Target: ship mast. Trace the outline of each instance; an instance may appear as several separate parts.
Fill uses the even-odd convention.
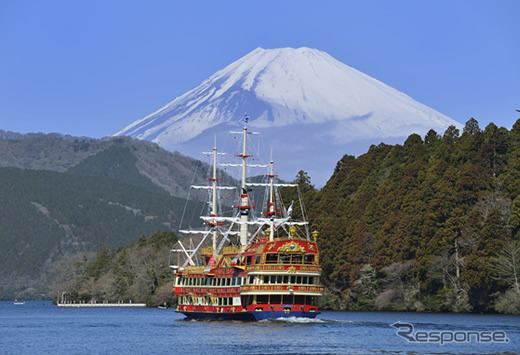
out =
[[[213,175],[211,180],[212,182],[212,206],[211,217],[217,217],[217,180],[216,173],[217,159],[216,136],[215,138],[215,142],[213,150]],[[217,233],[216,229],[217,221],[213,220],[212,242],[213,252],[213,256],[216,257],[217,247]]]
[[[250,207],[249,204],[249,196],[248,191],[246,187],[246,174],[247,158],[251,156],[246,155],[247,132],[247,128],[248,127],[244,126],[243,131],[243,145],[242,154],[237,156],[242,157],[242,169],[240,203],[240,234],[239,232],[241,246],[244,251],[247,245],[248,233],[248,225],[247,225]]]
[[[269,179],[269,213],[271,216],[270,221],[269,240],[273,242],[274,236],[274,221],[275,214],[274,191],[274,186],[273,182],[274,178],[277,175],[274,175],[274,163],[272,159],[272,152],[271,150],[270,169],[270,174],[268,175]]]

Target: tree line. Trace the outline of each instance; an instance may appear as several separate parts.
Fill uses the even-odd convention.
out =
[[[462,135],[455,126],[450,126],[442,136],[431,129],[423,138],[416,134],[410,135],[402,145],[372,145],[366,154],[357,157],[346,155],[338,162],[332,176],[325,186],[319,192],[311,185],[309,176],[301,170],[296,179],[302,188],[311,225],[319,231],[320,258],[326,290],[323,306],[337,309],[360,310],[388,310],[520,313],[520,118],[510,130],[491,123],[482,130],[476,120],[472,118],[465,124]]]

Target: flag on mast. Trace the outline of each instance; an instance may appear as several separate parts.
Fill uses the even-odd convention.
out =
[[[293,209],[293,202],[295,201],[292,201],[290,206],[289,207],[287,211],[287,215],[290,216],[291,216]]]
[[[247,124],[249,120],[248,114],[247,116],[247,113],[245,113],[244,120]]]

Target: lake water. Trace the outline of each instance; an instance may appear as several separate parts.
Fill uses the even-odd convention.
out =
[[[171,309],[166,310],[145,308],[58,308],[49,302],[31,301],[21,305],[15,305],[11,302],[0,302],[0,354],[38,354],[42,353],[63,354],[223,354],[376,354],[381,353],[388,354],[507,353],[520,353],[520,316],[431,314],[409,313],[327,312],[323,312],[314,320],[290,319],[286,321],[242,322],[226,322],[188,321]],[[412,333],[408,325],[398,329],[389,326],[397,322],[411,324],[414,328]],[[409,341],[397,335],[397,331],[411,335],[416,341]],[[494,335],[496,342],[489,343],[477,342],[476,337],[485,340]],[[466,339],[467,332],[472,332],[469,336],[470,342],[460,343]],[[446,344],[440,345],[439,337],[444,337]]]

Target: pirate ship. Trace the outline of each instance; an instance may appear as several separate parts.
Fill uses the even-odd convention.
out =
[[[318,232],[310,233],[298,185],[277,182],[272,159],[268,165],[249,164],[247,160],[253,157],[247,153],[248,132],[246,125],[241,132],[231,132],[242,137],[241,153],[234,156],[242,161],[238,164],[219,164],[223,166],[233,166],[241,168],[240,187],[219,186],[217,175],[217,150],[215,145],[211,153],[213,160],[212,176],[207,186],[191,186],[197,189],[207,189],[211,198],[209,214],[201,217],[205,224],[205,230],[180,230],[194,237],[179,241],[171,251],[178,262],[170,266],[176,274],[174,292],[178,297],[177,311],[189,318],[228,320],[257,320],[286,317],[303,317],[314,318],[318,313],[318,299],[324,291],[320,283],[319,251],[316,242]],[[221,190],[236,190],[238,196],[231,215],[225,216],[218,210],[217,195]],[[292,219],[293,202],[286,210],[280,192],[281,188],[297,188],[301,220]],[[246,178],[247,168],[264,167],[269,169],[263,182],[248,182]],[[253,189],[264,189],[264,208],[258,213],[252,197]]]

